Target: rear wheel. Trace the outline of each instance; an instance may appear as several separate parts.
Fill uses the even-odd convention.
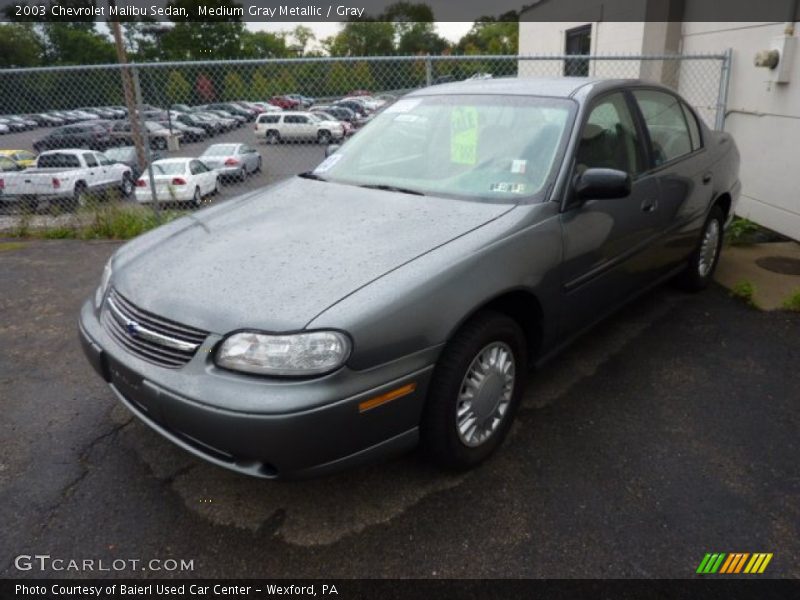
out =
[[[166,139],[162,137],[159,137],[154,139],[152,143],[154,149],[163,151],[167,149],[168,144]]]
[[[255,168],[254,171],[254,173],[260,173],[262,169],[262,159],[263,158],[259,157]]]
[[[331,134],[328,130],[323,130],[319,132],[317,138],[319,143],[322,145],[326,145],[330,143],[331,139]]]
[[[488,458],[503,441],[509,430],[525,384],[527,363],[525,337],[517,322],[500,313],[486,311],[471,319],[458,331],[445,348],[434,372],[421,424],[422,447],[436,463],[447,468],[464,469],[475,466]]]
[[[199,186],[195,188],[195,189],[191,204],[192,204],[192,207],[197,208],[201,206],[202,202],[202,195]]]
[[[278,144],[281,140],[280,135],[277,131],[271,130],[266,133],[266,143],[271,144]]]
[[[89,202],[89,193],[86,185],[82,182],[78,182],[75,186],[72,197],[67,202],[67,209],[73,211],[87,206]]]
[[[717,266],[723,240],[723,228],[725,220],[725,215],[721,208],[715,205],[712,209],[703,227],[701,235],[696,248],[689,259],[686,269],[680,274],[676,280],[677,285],[681,288],[688,291],[700,291],[706,288],[712,279]]]
[[[120,186],[120,191],[123,197],[126,198],[130,197],[134,190],[134,184],[130,176],[126,172],[123,176]]]

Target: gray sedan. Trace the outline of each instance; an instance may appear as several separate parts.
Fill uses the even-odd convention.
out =
[[[109,261],[97,291],[81,309],[80,330],[86,355],[123,404],[160,434],[193,454],[237,472],[267,478],[315,475],[400,453],[420,444],[437,464],[458,469],[473,467],[488,458],[506,437],[531,368],[540,367],[575,337],[640,293],[670,278],[687,290],[703,290],[712,278],[721,247],[723,230],[739,197],[739,154],[730,135],[709,130],[689,105],[670,89],[642,82],[562,78],[550,80],[498,79],[429,87],[399,99],[313,171],[169,223],[122,246]]]
[[[210,168],[218,171],[223,178],[244,181],[248,175],[261,171],[263,162],[261,156],[255,148],[246,144],[228,143],[212,144],[200,155],[199,159]]]

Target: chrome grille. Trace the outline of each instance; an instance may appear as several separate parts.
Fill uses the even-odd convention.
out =
[[[138,307],[112,288],[105,302],[101,317],[104,328],[125,349],[145,360],[158,365],[173,368],[180,367],[188,362],[207,336],[208,332],[186,326],[153,314]]]

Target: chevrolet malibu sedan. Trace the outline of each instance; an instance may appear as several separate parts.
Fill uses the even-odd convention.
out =
[[[562,78],[490,80],[429,87],[399,99],[311,172],[179,219],[121,246],[106,266],[99,287],[80,312],[80,332],[87,357],[123,404],[154,430],[191,453],[240,473],[268,478],[316,475],[400,453],[420,444],[436,464],[461,470],[480,464],[500,446],[510,427],[529,373],[594,324],[659,282],[674,280],[688,290],[703,290],[715,271],[725,226],[739,197],[739,154],[730,135],[709,130],[691,107],[670,89],[642,82]]]

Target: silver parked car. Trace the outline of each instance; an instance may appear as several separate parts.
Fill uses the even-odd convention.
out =
[[[319,474],[402,452],[420,443],[437,463],[452,468],[469,468],[490,457],[509,431],[530,367],[541,365],[580,333],[645,290],[672,278],[691,291],[705,288],[715,271],[725,226],[739,197],[739,154],[730,134],[710,131],[689,105],[667,88],[631,80],[525,79],[452,83],[424,88],[396,101],[313,171],[171,222],[122,246],[108,262],[96,293],[81,309],[80,330],[86,355],[123,404],[156,431],[193,454],[240,473],[269,478]]]
[[[249,174],[257,173],[261,170],[263,162],[261,156],[255,148],[246,144],[232,143],[211,144],[198,158],[210,168],[216,170],[221,177],[229,179],[236,179],[243,182]]]

